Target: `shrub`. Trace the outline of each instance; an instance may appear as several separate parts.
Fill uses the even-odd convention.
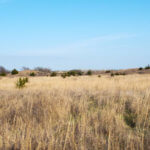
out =
[[[24,80],[27,84],[29,81],[30,80],[26,77],[25,76]]]
[[[18,88],[22,88],[26,86],[24,85],[28,82],[28,78],[19,78],[16,84],[17,89]]]
[[[87,75],[92,75],[92,71],[90,70],[88,70],[86,74]]]
[[[80,70],[77,70],[76,73],[78,76],[82,76],[83,74],[84,73]]]
[[[79,76],[83,75],[83,72],[79,70],[71,70],[62,74],[61,75],[63,78],[73,76],[77,76],[75,75]]]
[[[144,68],[146,69],[150,69],[150,65],[148,65]]]
[[[126,75],[126,73],[124,72],[117,72],[113,75],[119,76],[117,75]]]
[[[115,76],[114,75],[114,73],[111,73],[111,77]]]
[[[110,73],[111,71],[110,70],[106,70],[105,73]]]
[[[113,75],[119,76],[117,75],[119,75],[121,74],[117,72]]]
[[[0,73],[0,76],[6,76],[6,73],[2,72],[4,73]]]
[[[68,73],[69,76],[77,76],[75,75],[79,76],[83,75],[83,72],[80,70],[70,70]]]
[[[50,76],[53,77],[57,76],[57,73],[56,72],[52,72]]]
[[[102,75],[98,75],[99,79],[101,76]]]
[[[67,76],[75,76],[76,74],[77,73],[73,70],[67,72]]]
[[[15,75],[19,73],[16,69],[13,69],[11,73],[13,75]]]
[[[143,68],[141,67],[137,70],[143,70]]]
[[[127,73],[124,72],[120,73],[120,75],[127,75],[125,74]]]
[[[35,76],[36,75],[33,71],[32,73],[31,71],[30,76]]]
[[[66,78],[67,74],[65,73],[61,74],[62,79],[63,78]]]

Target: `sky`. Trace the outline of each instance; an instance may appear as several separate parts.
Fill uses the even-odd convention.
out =
[[[105,69],[120,69],[142,67],[150,64],[150,0],[0,0],[0,65],[10,69],[16,68],[20,69],[24,66],[32,68],[39,66],[52,68],[50,69],[54,70],[86,69],[96,69],[100,70]]]

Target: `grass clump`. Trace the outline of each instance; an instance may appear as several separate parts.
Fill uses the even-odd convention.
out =
[[[12,76],[13,75],[15,75],[19,73],[18,70],[14,69],[11,71]]]
[[[125,122],[129,127],[134,128],[136,127],[136,120],[137,116],[134,112],[131,107],[131,103],[127,101],[125,104],[125,112],[123,116]]]
[[[16,87],[20,89],[21,88],[25,87],[25,84],[29,82],[28,78],[27,77],[25,78],[19,78],[16,84]]]

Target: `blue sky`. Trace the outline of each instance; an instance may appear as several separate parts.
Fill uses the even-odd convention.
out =
[[[54,70],[85,69],[110,69],[131,68],[144,66],[150,63],[150,0],[0,0],[0,64],[10,69],[15,68],[20,69],[23,65],[32,68],[38,66],[49,67]]]

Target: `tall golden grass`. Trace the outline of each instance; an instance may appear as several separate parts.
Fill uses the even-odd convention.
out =
[[[150,150],[150,75],[127,75],[129,76],[103,77],[99,78],[96,76],[85,77],[87,76],[77,77],[72,77],[64,79],[60,77],[50,78],[52,77],[40,77],[30,78],[25,88],[21,89],[16,89],[15,84],[18,78],[1,78],[0,81],[0,149],[3,150]]]

